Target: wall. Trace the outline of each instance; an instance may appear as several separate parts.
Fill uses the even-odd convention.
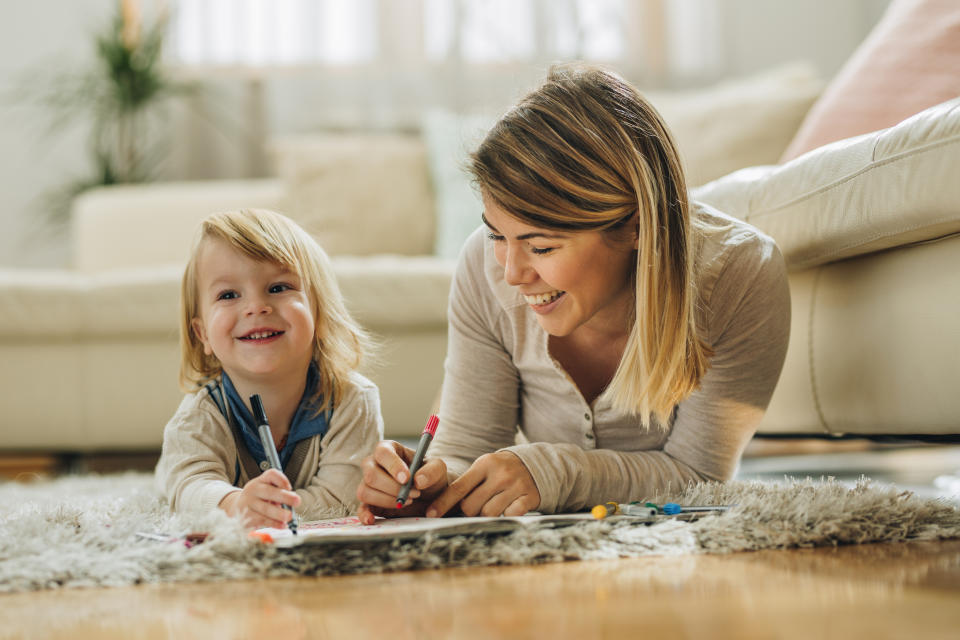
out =
[[[24,101],[18,89],[27,74],[39,69],[37,81],[41,83],[43,73],[54,73],[70,64],[81,64],[92,56],[90,34],[97,30],[114,5],[110,0],[34,0],[19,3],[8,0],[3,3],[0,37],[0,150],[0,226],[4,231],[0,236],[0,265],[45,266],[65,264],[67,259],[64,228],[45,224],[46,196],[69,180],[83,177],[86,167],[85,132],[76,126],[47,137],[47,126],[40,110]]]
[[[452,68],[446,75],[425,81],[421,74],[386,74],[375,69],[359,74],[302,69],[255,76],[242,72],[230,72],[213,79],[201,75],[210,90],[206,98],[176,112],[170,136],[172,152],[160,177],[168,179],[193,179],[266,175],[271,168],[264,146],[271,135],[294,134],[324,127],[389,127],[414,125],[421,104],[445,100],[451,107],[466,109],[480,105],[486,111],[500,109],[542,76],[544,69],[531,66],[466,78]],[[721,59],[715,77],[701,79],[702,83],[726,76],[743,75],[800,58],[812,61],[825,79],[834,74],[879,18],[889,0],[718,0]],[[0,107],[0,202],[0,266],[67,266],[69,261],[65,227],[45,224],[43,194],[88,172],[84,131],[78,127],[49,138],[43,137],[42,115],[37,109],[3,102]],[[112,0],[36,0],[21,2],[5,1],[0,28],[0,88],[6,95],[15,79],[47,60],[50,68],[89,61],[92,33],[100,28],[115,5]]]

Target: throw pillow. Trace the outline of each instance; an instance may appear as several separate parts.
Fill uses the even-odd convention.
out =
[[[421,126],[428,153],[430,174],[433,182],[437,206],[437,223],[435,247],[435,255],[453,259],[457,258],[465,240],[480,223],[483,206],[479,194],[472,185],[467,168],[468,156],[479,144],[495,120],[491,117],[476,115],[462,115],[439,109],[427,111],[422,120]]]
[[[889,127],[926,108],[960,95],[960,3],[955,0],[895,0],[888,8],[881,20],[840,71],[811,110],[781,159],[784,163],[823,144]]]
[[[775,163],[791,140],[822,88],[822,83],[812,66],[806,63],[794,63],[742,78],[731,79],[703,89],[668,92],[643,92],[661,114],[674,136],[686,166],[688,186],[700,185],[744,167]]]
[[[427,166],[426,149],[418,136],[395,133],[372,133],[358,134],[332,133],[284,138],[272,142],[271,149],[278,174],[286,190],[285,212],[301,224],[332,255],[360,255],[383,254],[420,255],[431,253],[434,247],[435,207]]]

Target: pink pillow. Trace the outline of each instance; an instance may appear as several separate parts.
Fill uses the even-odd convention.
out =
[[[827,143],[890,127],[920,111],[960,95],[960,0],[894,0],[880,21],[831,82],[809,112],[780,160],[785,162]]]

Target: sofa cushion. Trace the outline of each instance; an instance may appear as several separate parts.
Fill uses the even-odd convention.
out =
[[[826,143],[889,127],[924,109],[960,95],[960,3],[955,0],[896,0],[889,7],[881,20],[836,76],[810,111],[781,160],[785,162]]]
[[[93,274],[85,274],[70,270],[36,269],[0,269],[0,341],[59,338],[86,339],[138,335],[166,336],[175,341],[179,330],[179,299],[183,265],[164,266],[114,270]],[[455,262],[426,256],[380,256],[364,257],[340,256],[333,258],[334,272],[349,309],[359,322],[381,330],[400,327],[430,329],[445,328],[447,299]]]
[[[778,243],[791,269],[801,269],[882,249],[935,238],[960,231],[960,182],[957,169],[960,164],[960,97],[923,111],[891,128],[823,146],[784,165],[747,168],[693,190],[692,197],[751,223],[773,237]]]
[[[178,329],[178,304],[183,266],[170,266],[122,269],[93,274],[84,274],[70,270],[52,270],[0,269],[0,291],[4,292],[0,309],[0,340],[61,337],[68,338],[92,338],[150,334],[176,337]]]
[[[455,267],[455,261],[428,256],[393,256],[381,255],[368,257],[338,256],[333,258],[334,269],[348,308],[358,321],[375,329],[394,326],[419,326],[425,328],[446,328],[446,312],[450,286]]]
[[[382,253],[424,255],[433,253],[435,218],[435,208],[424,143],[417,136],[391,133],[363,134],[335,134],[331,133],[278,139],[271,143],[276,170],[286,189],[286,200],[283,210],[312,234],[331,255],[368,255]]]

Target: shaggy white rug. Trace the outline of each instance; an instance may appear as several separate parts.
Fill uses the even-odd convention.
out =
[[[51,481],[0,484],[0,593],[62,587],[113,586],[172,581],[205,581],[273,576],[321,575],[478,565],[543,563],[565,560],[708,553],[960,537],[960,509],[948,502],[923,498],[863,480],[852,489],[830,479],[776,483],[742,482],[697,484],[671,495],[647,497],[657,502],[674,501],[683,504],[737,504],[731,511],[691,522],[671,520],[648,526],[622,522],[594,521],[562,527],[526,528],[502,535],[476,535],[282,549],[250,541],[237,523],[218,512],[190,519],[171,515],[146,473],[100,476],[66,477]],[[158,542],[139,538],[135,533],[143,531],[181,535],[194,531],[211,532],[206,542],[189,548],[178,542]]]

